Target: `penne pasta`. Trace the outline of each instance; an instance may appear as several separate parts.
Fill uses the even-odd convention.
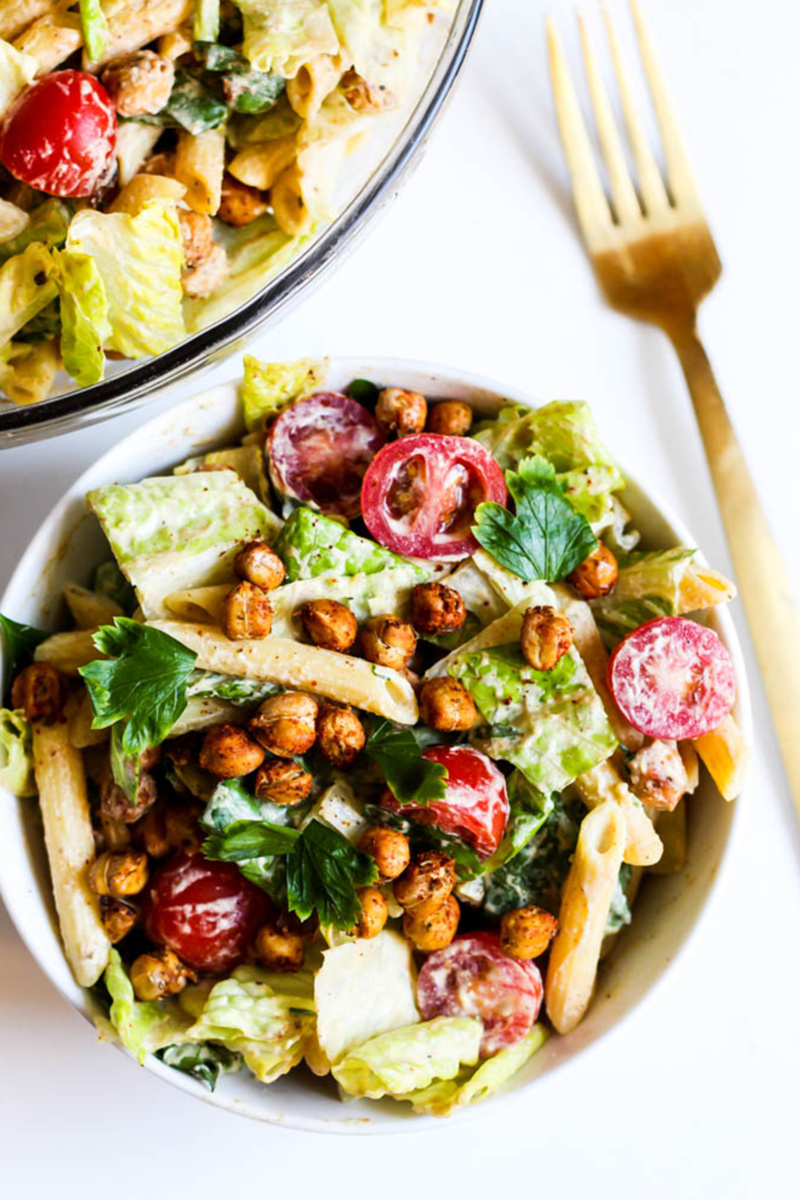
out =
[[[68,675],[77,675],[78,668],[104,656],[99,653],[93,642],[93,632],[88,629],[52,635],[37,646],[34,655],[34,660],[49,663]]]
[[[116,151],[119,173],[119,183],[124,188],[133,180],[152,152],[163,131],[160,127],[129,122],[118,126],[117,132]]]
[[[77,13],[59,12],[42,16],[24,31],[14,42],[16,49],[33,57],[38,64],[37,77],[44,75],[55,69],[83,45],[83,31],[80,17]]]
[[[213,215],[218,211],[221,200],[222,184],[225,167],[225,128],[217,128],[195,135],[182,131],[178,138],[175,168],[175,177],[186,187],[185,202],[193,211],[204,214]]]
[[[295,162],[280,173],[273,184],[270,193],[270,199],[275,219],[282,230],[292,236],[299,236],[309,231],[313,220],[304,195],[301,169]]]
[[[63,595],[78,630],[94,630],[105,624],[111,624],[115,616],[124,616],[124,611],[121,606],[108,597],[70,582],[63,588]]]
[[[296,135],[290,134],[270,141],[245,147],[236,154],[228,166],[229,173],[242,183],[264,190],[270,189],[280,174],[294,162],[297,151]]]
[[[342,75],[341,57],[322,53],[300,67],[296,75],[286,82],[286,95],[294,111],[303,119],[310,120],[316,116],[326,98],[336,87]]]
[[[186,187],[178,180],[159,175],[139,174],[130,180],[122,189],[110,207],[108,212],[117,213],[127,213],[135,217],[147,202],[155,200],[165,204],[176,204],[185,197]]]
[[[565,885],[559,915],[559,929],[551,948],[545,987],[545,998],[548,1016],[559,1033],[567,1034],[579,1023],[588,1007],[594,989],[599,958],[612,898],[616,888],[626,840],[625,820],[620,808],[612,801],[606,801],[589,813],[582,822],[575,853]]]
[[[680,872],[687,864],[687,807],[685,801],[681,801],[674,810],[661,812],[656,815],[655,823],[664,848],[661,859],[649,869],[656,874],[667,874]]]
[[[37,785],[54,896],[66,957],[79,986],[89,987],[96,983],[107,965],[110,943],[101,921],[97,898],[89,888],[87,874],[95,852],[82,755],[70,742],[68,726],[64,722],[51,725],[34,724],[32,734],[34,770]]]
[[[629,751],[637,751],[644,743],[644,736],[631,726],[616,706],[607,683],[608,655],[602,642],[591,608],[585,601],[569,599],[562,611],[572,625],[575,646],[582,659],[595,688],[602,701],[608,719],[619,742]]]
[[[71,745],[77,749],[81,750],[107,743],[110,737],[110,728],[98,729],[91,728],[94,714],[88,691],[84,689],[78,700],[71,700],[67,712],[69,727],[69,738]]]
[[[56,12],[69,6],[72,0],[4,0],[0,7],[0,38],[6,41],[12,41],[39,17]]]
[[[200,731],[223,722],[239,722],[244,714],[248,711],[247,706],[230,702],[213,696],[194,696],[189,698],[186,708],[170,731],[169,738],[175,738],[191,732]]]
[[[83,67],[85,71],[97,72],[112,59],[141,48],[160,37],[177,29],[193,12],[195,0],[109,0],[103,5],[109,28],[109,41],[102,59],[96,62],[91,61],[84,53]]]
[[[595,808],[608,801],[615,803],[624,817],[626,833],[623,861],[634,866],[653,866],[661,857],[663,847],[644,806],[639,803],[623,779],[612,759],[600,764],[576,780],[574,786],[576,793],[589,808]]]
[[[732,714],[729,714],[718,728],[709,732],[694,740],[693,744],[701,760],[707,768],[722,796],[729,801],[735,799],[740,793],[748,767],[751,752]]]

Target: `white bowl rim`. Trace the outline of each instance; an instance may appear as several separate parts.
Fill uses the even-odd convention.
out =
[[[345,1103],[341,1119],[287,1115],[283,1111],[267,1112],[239,1099],[209,1092],[201,1083],[148,1055],[144,1067],[166,1082],[217,1108],[266,1123],[313,1133],[386,1135],[442,1128],[440,1118],[402,1115],[390,1125],[347,1116]],[[117,457],[123,460],[129,443],[155,435],[165,421],[179,419],[183,411],[189,420],[197,399],[239,390],[242,376],[236,375],[159,413],[118,442],[86,468],[47,514],[17,565],[0,599],[0,613],[5,611],[16,580],[30,562],[42,561],[41,548],[51,527],[58,525],[76,499],[82,500],[90,486],[86,482],[102,468],[112,465]],[[426,375],[448,387],[478,390],[512,403],[540,406],[543,402],[527,389],[508,388],[492,377],[421,360],[397,359],[387,356],[363,358],[354,356],[328,358],[329,367],[356,377],[398,379],[402,373]],[[701,901],[692,924],[672,956],[642,994],[617,1021],[572,1056],[553,1065],[548,1074],[585,1064],[592,1051],[618,1033],[629,1017],[648,1000],[696,935],[728,864],[742,795],[733,804],[733,817],[722,851],[720,864]],[[25,898],[10,895],[3,884],[5,847],[0,843],[0,895],[23,943],[51,984],[90,1024],[95,1025],[84,989],[75,984],[66,989],[54,978],[43,958],[26,938]],[[752,746],[753,724],[750,689],[741,644],[732,617],[723,605],[716,612],[726,645],[733,658],[737,676],[737,712],[745,740]],[[622,460],[616,459],[626,479],[639,489],[684,546],[698,546],[687,526],[658,492],[643,487]],[[493,1112],[511,1101],[518,1093],[541,1082],[535,1079],[517,1089],[504,1089],[490,1100]],[[477,1105],[452,1113],[447,1124],[477,1115],[485,1106]],[[132,1053],[114,1042],[115,1047],[135,1062]]]

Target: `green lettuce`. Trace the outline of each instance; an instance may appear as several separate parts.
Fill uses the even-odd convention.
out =
[[[0,784],[15,796],[25,797],[37,794],[33,771],[31,732],[30,727],[22,711],[0,708]]]
[[[127,971],[117,950],[111,947],[103,981],[112,1000],[108,1022],[101,1018],[97,1022],[102,1034],[109,1034],[109,1026],[120,1042],[135,1055],[139,1062],[143,1062],[147,1054],[185,1039],[187,1031],[192,1022],[190,1017],[175,1000],[141,1002],[137,1000]]]
[[[196,697],[211,696],[236,703],[255,706],[270,696],[276,694],[280,689],[278,685],[260,679],[233,676],[205,670],[196,670],[190,677],[186,693],[188,697]]]
[[[80,11],[84,41],[88,59],[92,62],[97,62],[102,59],[109,40],[109,30],[106,18],[102,7],[101,0],[80,0]]]
[[[109,560],[100,564],[96,567],[92,577],[92,590],[110,599],[120,606],[127,615],[131,614],[137,605],[134,590],[121,571],[115,561]]]
[[[264,463],[263,447],[256,442],[248,442],[242,445],[214,451],[204,455],[191,457],[174,469],[174,475],[184,475],[193,473],[203,466],[227,467],[236,472],[245,484],[263,500],[268,500],[269,488]]]
[[[585,814],[585,806],[577,799],[565,802],[557,795],[552,800],[552,810],[543,825],[530,841],[510,860],[484,877],[483,908],[490,917],[498,919],[505,913],[517,908],[533,904],[555,915],[559,912],[563,884],[567,876],[577,840],[581,820]]]
[[[472,1066],[478,1062],[483,1023],[473,1018],[438,1017],[433,1020],[399,1028],[379,1035],[352,1049],[331,1070],[343,1091],[349,1095],[375,1099],[387,1095],[399,1097],[427,1088],[436,1080],[454,1079],[463,1065]]]
[[[257,70],[276,73],[287,78],[293,78],[303,65],[319,55],[336,55],[339,50],[339,41],[331,18],[327,0],[235,0],[244,20],[244,34],[243,53]]]
[[[691,569],[697,554],[696,550],[679,547],[674,549],[647,553],[631,557],[619,570],[617,582],[612,592],[591,603],[592,610],[605,643],[611,648],[631,631],[645,622],[659,617],[675,615],[683,611],[681,603],[681,586],[687,571]]]
[[[7,111],[20,92],[34,80],[39,65],[35,57],[17,50],[9,43],[0,38],[0,117]]]
[[[70,225],[66,245],[68,251],[94,258],[108,300],[108,317],[111,333],[105,340],[105,348],[134,359],[162,353],[182,341],[186,334],[182,311],[182,276],[183,254],[176,205],[153,200],[144,204],[135,217],[127,213],[105,213],[86,208],[75,216]]]
[[[576,401],[554,401],[539,408],[520,411],[511,419],[500,417],[475,435],[477,440],[491,452],[503,470],[517,470],[523,458],[533,455],[539,455],[549,460],[557,472],[562,473],[589,467],[601,466],[616,468],[602,441],[595,421],[588,404]],[[618,486],[623,486],[622,476],[618,475]]]
[[[158,1056],[165,1064],[202,1082],[213,1092],[221,1074],[235,1072],[242,1068],[242,1056],[222,1046],[201,1042],[171,1045],[158,1052]]]
[[[4,347],[22,328],[55,299],[57,292],[52,254],[40,243],[31,243],[22,253],[7,260],[0,268],[0,350]]]
[[[481,874],[491,873],[511,860],[525,848],[544,825],[553,811],[555,802],[552,796],[545,795],[532,785],[521,771],[516,770],[508,777],[507,788],[509,803],[509,819],[501,842],[494,854],[482,865]]]
[[[243,357],[244,373],[242,396],[245,423],[249,431],[261,427],[266,419],[270,418],[295,401],[317,390],[322,382],[326,367],[325,360],[302,359],[284,363],[264,363],[249,354]]]
[[[111,337],[108,302],[103,282],[95,260],[88,255],[55,250],[53,255],[57,270],[57,283],[60,301],[61,335],[60,347],[64,368],[80,386],[89,386],[102,380],[105,366],[103,346]]]
[[[281,530],[274,547],[286,566],[288,582],[311,579],[317,576],[331,574],[350,576],[382,572],[393,568],[414,566],[414,582],[424,582],[432,573],[429,567],[409,561],[385,549],[369,539],[360,537],[347,529],[340,523],[302,506],[293,512]]]
[[[220,0],[197,0],[194,19],[194,40],[200,42],[215,42],[219,34],[220,26]]]
[[[219,781],[211,794],[200,820],[201,826],[212,835],[223,834],[231,828],[244,822],[264,822],[272,826],[290,826],[293,809],[256,799],[238,779]],[[284,904],[286,896],[286,861],[281,855],[269,854],[237,860],[237,866],[243,875],[262,889],[278,904]]]
[[[71,215],[69,209],[65,201],[51,197],[32,210],[28,224],[16,237],[0,245],[0,264],[22,252],[33,243],[41,243],[46,249],[62,245],[66,241]]]

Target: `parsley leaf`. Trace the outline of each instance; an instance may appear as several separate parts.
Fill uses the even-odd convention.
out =
[[[32,658],[34,649],[49,636],[45,631],[18,622],[0,613],[0,628],[9,666],[8,673],[8,689],[16,675]]]
[[[287,861],[286,876],[288,907],[304,921],[316,910],[321,924],[331,924],[340,929],[349,929],[354,925],[361,908],[355,887],[374,883],[378,877],[376,864],[370,856],[356,849],[342,834],[312,818]]]
[[[429,762],[422,757],[422,752],[414,730],[407,727],[397,728],[389,721],[384,719],[374,726],[366,743],[365,752],[382,770],[389,788],[399,803],[423,805],[445,798],[446,791],[447,769],[441,764]]]
[[[586,518],[573,509],[556,478],[555,468],[545,459],[538,456],[522,459],[518,472],[507,471],[505,478],[516,507],[515,514],[495,502],[482,503],[476,510],[477,524],[472,528],[477,541],[504,566],[526,582],[537,580],[557,582],[563,579],[597,547],[597,540]]]
[[[255,820],[239,820],[231,823],[221,832],[212,833],[203,843],[202,850],[206,858],[222,861],[239,862],[254,858],[292,853],[301,835],[300,831],[291,827],[279,826],[267,821]]]
[[[104,728],[122,719],[128,719],[121,744],[126,753],[136,754],[145,748],[162,742],[187,706],[187,684],[196,661],[196,654],[168,635],[128,618],[116,617],[113,626],[102,626],[94,636],[93,642],[99,651],[110,656],[110,661],[95,661],[79,669],[86,682],[94,712],[93,728]]]

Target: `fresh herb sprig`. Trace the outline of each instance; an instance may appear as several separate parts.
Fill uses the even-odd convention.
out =
[[[0,629],[2,633],[0,640],[4,649],[8,667],[7,680],[7,690],[10,691],[11,684],[16,674],[31,661],[35,648],[49,636],[46,632],[22,623],[0,614]]]
[[[407,727],[397,728],[390,721],[383,719],[374,726],[366,743],[365,752],[379,767],[385,776],[387,785],[399,803],[425,805],[445,798],[447,771],[442,764],[430,762],[424,758],[415,731]]]

